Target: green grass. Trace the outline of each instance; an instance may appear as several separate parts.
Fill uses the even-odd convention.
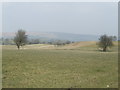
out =
[[[3,83],[2,81],[3,88],[53,88],[101,88],[107,88],[107,84],[108,85],[112,88],[117,88],[118,86],[118,56],[117,47],[111,48],[113,49],[109,52],[101,52],[97,51],[96,47],[89,47],[82,47],[77,49],[71,50],[65,50],[41,49],[36,50],[36,49],[17,50],[15,49],[3,49],[2,63],[3,67],[2,69],[3,71]]]

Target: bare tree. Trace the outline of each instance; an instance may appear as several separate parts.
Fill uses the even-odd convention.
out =
[[[111,36],[103,35],[99,38],[99,44],[98,42],[99,48],[100,46],[105,53],[108,47],[112,47],[113,45],[112,39],[113,40]]]
[[[19,31],[18,29],[18,33],[17,31],[15,38],[14,36],[14,41],[18,49],[20,49],[20,46],[22,46],[26,44],[27,42],[27,36],[25,31],[21,29]]]

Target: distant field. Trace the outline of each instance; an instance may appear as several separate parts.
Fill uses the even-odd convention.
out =
[[[80,43],[75,43],[68,45],[56,47],[53,45],[29,45],[22,48],[24,49],[18,50],[17,50],[15,46],[10,45],[6,46],[3,46],[2,64],[3,66],[2,71],[3,69],[3,84],[2,82],[3,88],[26,88],[24,87],[31,88],[81,88],[108,88],[106,87],[113,88],[117,88],[118,86],[118,51],[117,42],[114,42],[115,44],[116,45],[107,52],[102,52],[98,51],[98,47],[96,46],[96,42],[78,42]]]

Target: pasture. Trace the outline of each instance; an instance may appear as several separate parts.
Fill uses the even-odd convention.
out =
[[[5,88],[117,88],[118,86],[118,48],[117,43],[114,44],[116,45],[107,52],[102,52],[98,51],[97,47],[95,42],[81,42],[79,43],[75,43],[68,45],[63,46],[55,47],[52,45],[29,45],[20,50],[17,50],[16,46],[12,45],[3,46],[2,53],[3,53],[2,58],[2,75],[3,73],[2,82],[2,87]]]

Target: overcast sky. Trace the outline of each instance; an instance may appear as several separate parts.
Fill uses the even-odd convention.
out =
[[[2,7],[3,13],[2,12],[3,18],[3,32],[15,32],[19,29],[23,29],[27,31],[28,32],[63,32],[81,34],[101,35],[104,34],[113,35],[117,35],[118,33],[118,3],[116,2],[95,2],[55,2],[43,2],[45,3],[39,2],[21,2],[17,3],[13,2],[10,3],[6,2],[7,3],[3,3],[3,9]]]

